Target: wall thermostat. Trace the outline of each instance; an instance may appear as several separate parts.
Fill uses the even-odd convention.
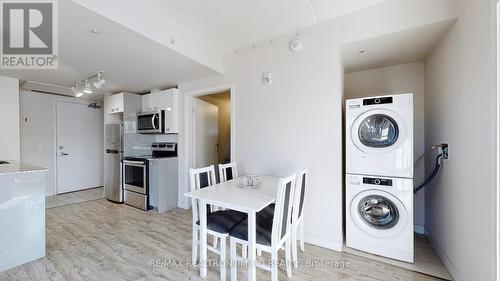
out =
[[[272,82],[272,75],[274,75],[270,72],[266,72],[268,73],[264,73],[263,76],[263,83],[267,85],[267,84],[271,84]]]

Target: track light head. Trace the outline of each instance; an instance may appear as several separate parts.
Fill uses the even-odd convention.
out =
[[[97,89],[101,89],[102,87],[106,82],[106,80],[102,79],[102,75],[100,72],[97,77],[97,81],[96,81],[92,83],[95,88]]]
[[[83,85],[85,85],[83,89],[83,93],[90,94],[93,92],[91,88],[90,89],[90,84],[88,80],[85,80],[85,84]]]

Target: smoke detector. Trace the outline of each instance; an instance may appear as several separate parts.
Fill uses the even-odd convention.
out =
[[[291,41],[289,46],[291,51],[295,52],[299,52],[302,48],[303,47],[303,43],[302,40],[298,39],[295,39]]]

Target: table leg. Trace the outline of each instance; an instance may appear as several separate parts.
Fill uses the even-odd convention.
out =
[[[204,278],[206,278],[207,274],[207,214],[206,203],[202,200],[201,199],[199,203],[200,223],[200,276]]]
[[[248,244],[249,242],[248,251],[248,280],[251,281],[255,281],[256,279],[256,212],[248,212]]]

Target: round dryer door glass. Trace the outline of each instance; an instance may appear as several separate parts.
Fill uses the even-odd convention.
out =
[[[379,229],[389,229],[393,227],[398,223],[399,219],[399,214],[398,210],[396,206],[392,201],[385,197],[378,195],[372,195],[364,197],[359,203],[358,206],[358,210],[359,214],[365,223],[374,228]]]
[[[370,147],[379,148],[388,147],[392,145],[397,141],[399,133],[399,129],[397,123],[390,117],[386,115],[382,114],[374,114],[364,119],[361,123],[359,127],[358,135],[360,140],[363,145]]]

